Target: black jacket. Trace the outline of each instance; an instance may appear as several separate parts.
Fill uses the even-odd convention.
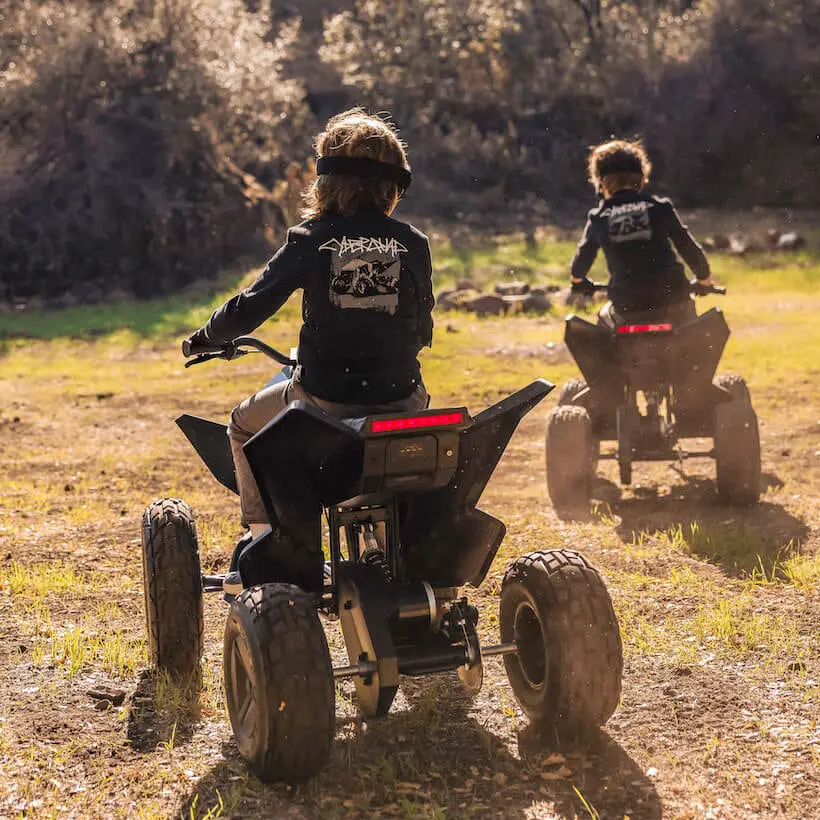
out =
[[[688,282],[682,265],[675,253],[676,248],[699,280],[710,277],[709,265],[703,250],[683,224],[670,200],[631,190],[621,190],[609,199],[600,201],[597,207],[589,212],[586,225],[571,264],[572,278],[583,279],[590,269],[599,248],[603,249],[610,274],[609,295],[615,309],[621,312],[650,310],[689,298]]]
[[[202,331],[209,342],[226,342],[251,331],[275,313],[296,289],[303,289],[303,323],[299,340],[299,366],[296,376],[307,392],[329,401],[357,404],[380,404],[409,396],[421,382],[418,354],[422,347],[431,345],[433,324],[431,313],[433,306],[431,255],[427,237],[411,226],[391,218],[374,208],[365,208],[350,216],[326,215],[289,229],[285,245],[278,250],[256,282],[215,311]]]

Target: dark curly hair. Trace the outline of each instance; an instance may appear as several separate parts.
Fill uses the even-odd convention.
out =
[[[613,140],[597,146],[591,150],[588,161],[589,180],[599,192],[602,187],[611,192],[624,188],[642,188],[648,183],[652,167],[645,149],[640,141]]]

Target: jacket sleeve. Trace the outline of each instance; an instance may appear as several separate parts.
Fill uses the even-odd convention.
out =
[[[592,232],[592,221],[588,217],[583,234],[579,242],[571,262],[571,277],[574,279],[584,279],[588,273],[597,255],[599,245]]]
[[[204,328],[204,334],[207,340],[218,344],[227,342],[252,331],[278,311],[296,289],[300,287],[303,264],[303,254],[293,232],[289,232],[287,242],[277,251],[258,278],[246,289],[230,299],[214,312]]]
[[[432,311],[435,304],[432,283],[432,260],[429,242],[425,236],[423,248],[420,253],[421,263],[419,269],[413,271],[414,284],[416,293],[419,331],[419,342],[421,346],[432,347],[433,324]]]
[[[708,260],[702,248],[688,229],[683,225],[677,212],[673,205],[669,201],[668,205],[667,226],[668,234],[678,252],[695,275],[698,280],[704,280],[709,278],[711,274]]]
[[[426,262],[421,283],[420,295],[421,313],[423,320],[421,323],[422,332],[421,337],[422,344],[431,348],[432,344],[433,328],[434,324],[432,316],[432,312],[435,304],[432,285],[432,259],[429,241],[425,243],[426,257]]]

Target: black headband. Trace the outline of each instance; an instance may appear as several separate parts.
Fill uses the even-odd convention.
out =
[[[404,193],[410,186],[412,179],[411,172],[404,167],[363,157],[335,156],[324,156],[318,158],[316,165],[317,175],[339,174],[348,176],[367,177],[373,177],[392,182]]]
[[[632,173],[643,174],[643,166],[640,157],[630,153],[620,151],[609,156],[603,158],[597,162],[597,172],[600,178],[612,173]]]

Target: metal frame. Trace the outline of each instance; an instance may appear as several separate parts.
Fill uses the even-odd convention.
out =
[[[335,505],[327,509],[327,519],[329,531],[330,560],[331,574],[329,587],[325,587],[323,602],[329,597],[330,601],[321,608],[338,616],[338,602],[337,589],[339,564],[343,559],[341,541],[341,531],[345,532],[349,560],[356,563],[360,560],[359,540],[350,537],[351,528],[360,524],[385,523],[385,555],[390,565],[392,576],[397,581],[403,580],[403,573],[398,561],[397,504],[393,498],[387,505],[378,505],[347,508],[343,505]]]
[[[341,535],[344,530],[347,550],[347,560],[357,564],[361,556],[359,537],[352,537],[351,528],[366,524],[385,524],[385,552],[395,583],[404,582],[404,573],[400,561],[397,502],[392,497],[387,504],[347,508],[343,505],[334,505],[326,510],[329,529],[330,562],[330,584],[326,586],[317,607],[329,617],[339,617],[338,580],[339,567],[344,558]],[[398,673],[404,675],[433,674],[467,665],[474,666],[480,665],[483,658],[517,653],[518,649],[514,641],[481,647],[477,642],[472,653],[468,644],[434,648],[417,656],[410,653],[397,653]],[[363,659],[356,663],[333,668],[334,679],[360,678],[367,679],[376,676],[378,665],[377,660]],[[208,575],[202,574],[203,592],[222,592],[226,574]],[[425,583],[428,599],[432,592]],[[430,618],[435,601],[434,595]]]

